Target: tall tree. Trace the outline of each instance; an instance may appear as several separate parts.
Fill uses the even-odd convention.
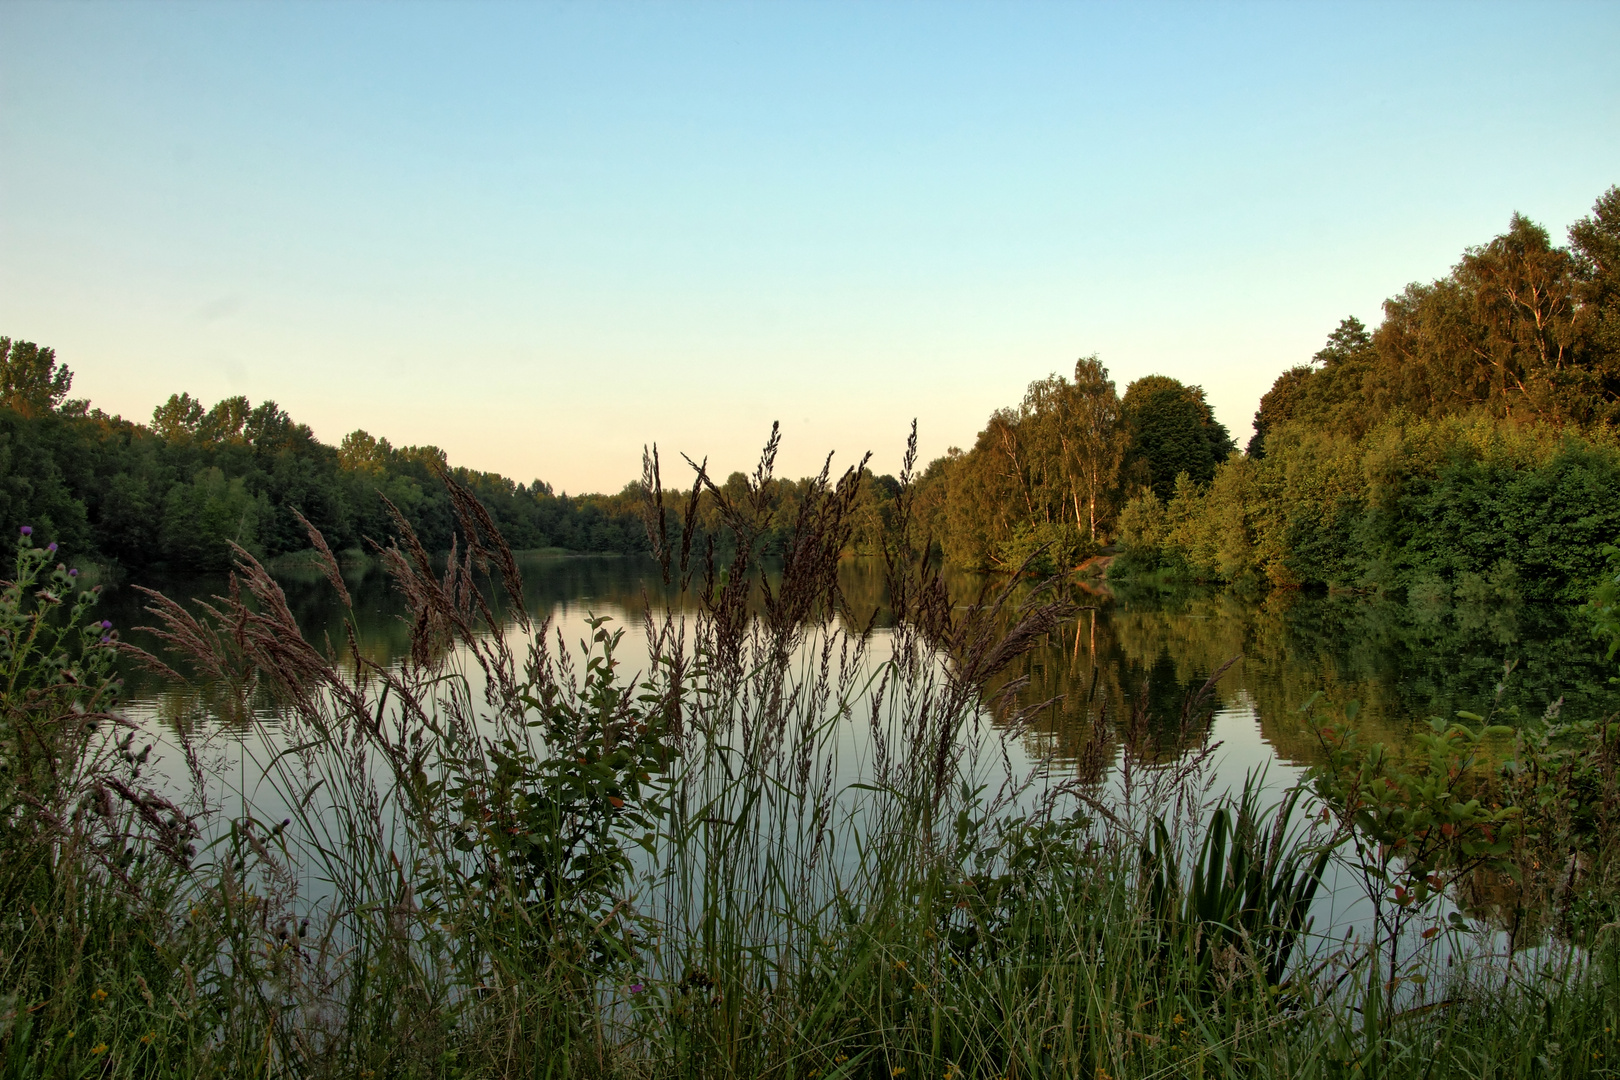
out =
[[[1554,247],[1546,230],[1518,214],[1513,214],[1508,232],[1465,254],[1455,273],[1460,284],[1473,294],[1473,317],[1483,331],[1483,346],[1475,361],[1486,371],[1490,397],[1504,416],[1522,410],[1552,422],[1587,418],[1568,414],[1587,411],[1568,390],[1573,389],[1567,376],[1574,361],[1575,263],[1567,249]]]
[[[1611,187],[1595,204],[1592,214],[1575,223],[1568,232],[1576,267],[1578,310],[1576,317],[1580,372],[1588,394],[1597,401],[1599,417],[1612,423],[1620,414],[1620,186]]]
[[[72,384],[73,375],[65,365],[58,363],[54,349],[40,347],[32,342],[0,337],[0,404],[26,417],[36,417],[52,411],[62,404]]]
[[[178,442],[196,437],[206,416],[203,405],[187,393],[173,394],[153,411],[151,430],[166,442]]]
[[[1310,366],[1298,365],[1278,376],[1273,385],[1262,397],[1253,419],[1254,433],[1247,446],[1247,456],[1258,459],[1264,456],[1266,436],[1275,428],[1294,418],[1306,399],[1307,390],[1316,373]]]
[[[1216,465],[1225,460],[1236,448],[1228,430],[1215,419],[1201,386],[1188,386],[1168,376],[1150,375],[1132,382],[1122,400],[1122,412],[1131,440],[1125,466],[1129,483],[1150,488],[1166,503],[1174,493],[1177,475],[1185,471],[1194,483],[1207,483],[1213,478]]]
[[[1065,433],[1065,460],[1076,507],[1076,522],[1082,521],[1078,504],[1083,501],[1086,509],[1084,518],[1087,534],[1095,538],[1111,515],[1110,500],[1115,491],[1128,439],[1123,423],[1120,399],[1106,369],[1096,355],[1077,360],[1071,392],[1066,396],[1062,427]]]
[[[1364,395],[1367,378],[1378,359],[1372,336],[1360,320],[1352,316],[1343,319],[1308,365],[1299,365],[1281,374],[1263,398],[1254,419],[1255,433],[1248,446],[1247,455],[1256,459],[1264,457],[1266,434],[1294,418],[1339,430],[1363,431]]]

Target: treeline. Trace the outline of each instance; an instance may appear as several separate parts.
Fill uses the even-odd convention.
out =
[[[432,551],[448,550],[455,517],[437,470],[449,468],[444,452],[434,447],[397,447],[357,430],[335,447],[322,442],[272,401],[255,405],[238,396],[206,408],[187,394],[174,395],[143,425],[110,415],[82,400],[67,400],[73,374],[48,348],[0,337],[0,521],[29,525],[73,552],[135,568],[218,569],[228,565],[231,541],[264,558],[308,548],[308,536],[296,515],[302,512],[339,549],[362,547],[366,537],[382,541],[397,532],[383,498],[396,505]],[[645,551],[647,542],[639,511],[641,492],[634,485],[615,495],[558,496],[545,482],[518,483],[498,474],[455,468],[448,471],[482,500],[514,547],[626,553]]]
[[[1620,539],[1620,188],[1611,188],[1568,233],[1568,246],[1555,246],[1545,229],[1515,214],[1506,233],[1467,251],[1447,278],[1412,286],[1384,303],[1384,322],[1373,332],[1346,318],[1310,362],[1283,373],[1262,400],[1247,454],[1223,461],[1209,477],[1181,476],[1170,489],[1139,490],[1120,510],[1118,572],[1163,571],[1212,580],[1387,590],[1438,596],[1483,594],[1572,599],[1586,596],[1605,568],[1602,548]]]
[[[0,520],[29,525],[75,553],[136,569],[218,570],[229,565],[232,542],[263,558],[304,550],[309,544],[299,513],[320,529],[336,550],[363,548],[366,540],[384,541],[397,532],[386,502],[396,505],[431,552],[450,549],[456,522],[440,473],[445,472],[479,498],[514,548],[626,554],[647,553],[646,491],[634,481],[615,494],[560,495],[540,479],[524,485],[502,475],[452,466],[437,447],[397,447],[364,431],[353,432],[331,447],[271,401],[254,406],[244,397],[227,398],[208,408],[188,394],[173,394],[144,425],[109,415],[84,400],[69,400],[73,375],[49,347],[0,337]],[[691,539],[698,553],[715,537],[721,562],[732,557],[718,502],[752,503],[745,474],[738,472],[698,494]],[[877,552],[899,484],[893,477],[862,474],[850,547],[860,552]],[[771,479],[758,525],[760,551],[768,553],[784,546],[808,480]],[[685,535],[686,497],[667,501],[668,528]]]
[[[1202,389],[1158,374],[1133,381],[1121,396],[1096,356],[1031,385],[1018,406],[996,410],[969,450],[953,448],[918,477],[912,510],[945,561],[970,570],[1071,567],[1111,541],[1120,549],[1110,573],[1162,572],[1211,580],[1366,589],[1495,589],[1548,597],[1582,596],[1601,568],[1596,553],[1620,536],[1620,189],[1610,189],[1557,247],[1544,229],[1515,214],[1505,235],[1467,251],[1449,276],[1391,297],[1376,332],[1346,318],[1311,362],[1285,371],[1262,399],[1246,454],[1213,415]],[[393,501],[432,550],[450,547],[455,521],[438,472],[448,470],[483,502],[514,547],[626,553],[647,552],[645,488],[635,482],[613,495],[558,496],[548,484],[453,468],[437,447],[395,447],[360,430],[328,446],[274,404],[231,397],[210,407],[178,393],[139,425],[67,398],[73,377],[49,349],[0,337],[0,515],[35,525],[79,551],[130,566],[223,567],[231,541],[265,557],[306,547],[300,511],[342,549],[394,533],[384,499]],[[806,481],[771,480],[757,499],[741,472],[699,494],[690,531],[696,548],[727,535],[718,506],[724,498],[753,508],[762,551],[785,545]],[[900,487],[893,477],[862,475],[850,549],[878,552]],[[669,499],[669,527],[685,534],[687,499]]]

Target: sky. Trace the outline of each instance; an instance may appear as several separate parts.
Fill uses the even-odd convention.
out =
[[[616,490],[638,474],[643,444],[710,460],[720,473],[750,467],[774,420],[783,426],[779,474],[801,476],[872,450],[879,471],[895,471],[913,418],[925,460],[972,441],[993,409],[1018,402],[1027,383],[1096,353],[1119,385],[1156,372],[1204,387],[1219,419],[1244,443],[1260,396],[1283,369],[1307,360],[1347,314],[1376,326],[1385,297],[1438,276],[1522,211],[1560,237],[1620,175],[1620,4],[915,4],[7,3],[0,25],[0,334],[52,346],[75,374],[74,396],[141,422],[172,393],[275,401],[331,444],[351,430],[445,449],[454,463],[575,491]]]

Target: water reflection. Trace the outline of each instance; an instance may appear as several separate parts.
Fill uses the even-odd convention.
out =
[[[1620,711],[1620,693],[1577,608],[1495,602],[1409,604],[1374,598],[1276,593],[1252,599],[1221,591],[1115,591],[1074,585],[1074,600],[1086,608],[1001,678],[1029,680],[1013,697],[1019,707],[1035,709],[1026,731],[1031,750],[1076,764],[1113,760],[1119,748],[1095,743],[1134,718],[1148,729],[1137,750],[1161,759],[1220,739],[1246,761],[1258,761],[1265,749],[1283,764],[1302,765],[1314,760],[1315,745],[1298,711],[1317,692],[1330,702],[1359,701],[1358,723],[1368,737],[1399,742],[1427,717],[1494,710],[1499,723],[1540,714],[1560,699],[1565,716],[1600,716]],[[521,560],[526,603],[532,616],[549,617],[571,637],[587,611],[636,624],[645,608],[694,604],[662,580],[653,562],[634,558],[528,558]],[[369,660],[386,666],[404,657],[409,637],[403,601],[380,568],[350,567],[346,581],[354,601],[360,649]],[[344,612],[329,584],[316,572],[280,576],[290,607],[311,640],[343,641]],[[127,674],[131,703],[172,723],[198,714],[220,716],[215,703],[133,668]],[[842,565],[842,583],[852,619],[887,624],[881,564],[858,558]],[[149,621],[136,589],[110,590],[103,611],[135,643],[157,651],[158,643],[134,627]],[[144,583],[188,604],[228,590],[225,577],[167,577]],[[1184,705],[1214,673],[1236,658],[1214,685],[1209,708],[1188,715]],[[949,581],[958,602],[972,602],[987,583],[979,576],[960,574]],[[248,716],[220,717],[244,724]]]

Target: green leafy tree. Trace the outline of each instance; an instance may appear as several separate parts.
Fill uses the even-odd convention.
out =
[[[171,394],[167,401],[154,409],[151,426],[152,431],[165,441],[179,441],[196,437],[206,414],[202,404],[187,393]]]
[[[1083,525],[1086,535],[1095,542],[1111,523],[1114,501],[1128,437],[1123,421],[1121,403],[1112,380],[1096,355],[1077,360],[1073,384],[1064,398],[1060,415],[1066,476],[1074,505],[1076,525]]]
[[[1592,214],[1575,223],[1568,231],[1576,267],[1578,309],[1575,317],[1579,358],[1574,372],[1583,380],[1585,393],[1599,402],[1602,416],[1612,422],[1616,416],[1616,402],[1620,400],[1620,186],[1612,187],[1596,202]]]
[[[241,443],[245,441],[246,426],[252,410],[248,399],[242,395],[221,400],[202,418],[197,430],[200,437],[207,441],[215,443]]]
[[[385,469],[392,448],[386,438],[379,440],[363,430],[357,430],[344,437],[338,449],[339,461],[342,468],[354,472],[380,473]]]
[[[1127,438],[1117,394],[1105,368],[1094,356],[1077,361],[1073,382],[1058,373],[1031,383],[1018,407],[995,410],[969,452],[954,451],[931,464],[919,482],[919,504],[947,559],[960,566],[1013,569],[1023,565],[1034,551],[1050,549],[1039,561],[1069,568],[1112,529],[1120,471]]]
[[[0,337],[0,404],[27,417],[36,417],[52,411],[61,405],[71,387],[73,376],[69,369],[57,361],[54,349],[42,348],[31,342]]]
[[[1274,428],[1294,417],[1304,399],[1306,389],[1315,373],[1310,367],[1302,365],[1290,369],[1278,377],[1269,391],[1263,396],[1253,420],[1254,433],[1245,451],[1250,458],[1264,457],[1266,435]]]
[[[260,522],[269,512],[268,499],[251,495],[242,477],[228,478],[217,467],[198,471],[192,482],[172,487],[165,497],[161,543],[170,560],[177,565],[199,570],[219,570],[230,566],[230,544],[234,543],[252,552],[262,551],[259,541]]]
[[[1122,402],[1122,412],[1131,439],[1125,462],[1126,476],[1136,486],[1150,488],[1166,502],[1174,492],[1177,475],[1187,473],[1195,483],[1207,483],[1214,477],[1215,467],[1236,449],[1228,430],[1215,419],[1202,388],[1183,384],[1168,376],[1151,375],[1135,381],[1127,389]]]

